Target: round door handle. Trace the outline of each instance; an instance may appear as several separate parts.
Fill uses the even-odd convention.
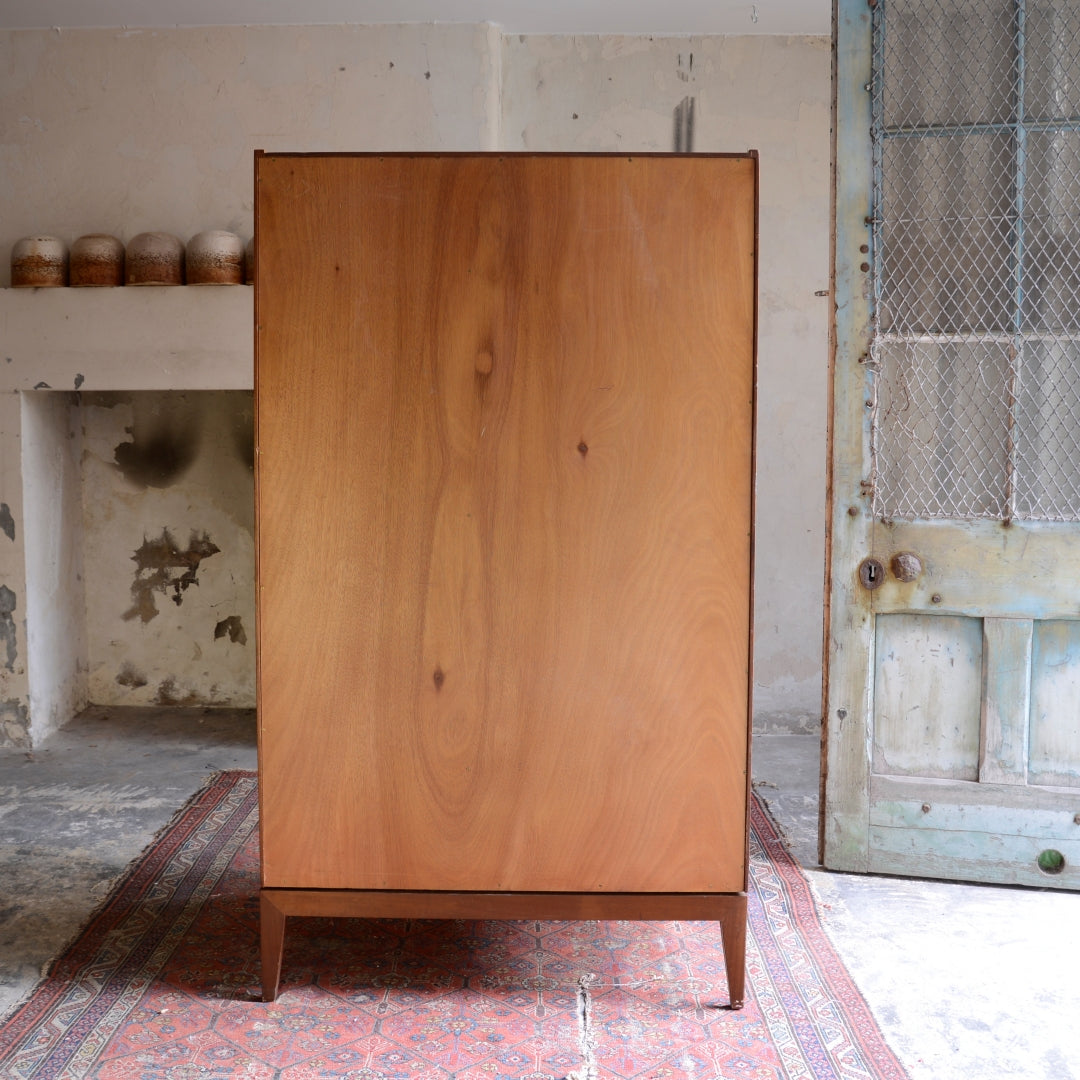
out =
[[[900,552],[893,555],[890,562],[890,568],[893,575],[897,580],[907,583],[915,580],[922,573],[923,565],[920,558],[912,552]]]

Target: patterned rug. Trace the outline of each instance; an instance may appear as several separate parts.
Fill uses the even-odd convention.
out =
[[[820,925],[807,881],[787,853],[774,824],[755,799],[752,821],[746,1008],[729,1011],[719,926],[707,923],[289,920],[281,995],[272,1005],[259,1002],[257,797],[253,774],[233,772],[214,777],[135,864],[32,996],[0,1029],[0,1076],[8,1080],[466,1080],[695,1080],[737,1077],[746,1080],[904,1080],[905,1075]]]

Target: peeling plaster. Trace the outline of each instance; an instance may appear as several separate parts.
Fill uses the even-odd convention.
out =
[[[17,655],[17,631],[13,614],[16,609],[17,603],[15,593],[5,585],[0,587],[0,641],[6,652],[4,666],[9,671],[14,672]]]
[[[132,557],[137,567],[131,590],[134,605],[123,614],[125,621],[138,617],[146,624],[159,614],[154,596],[155,592],[172,593],[171,599],[178,606],[182,604],[183,594],[189,586],[198,584],[197,571],[202,560],[221,551],[205,533],[200,536],[192,531],[187,550],[181,550],[166,528],[158,539],[145,539]]]
[[[6,503],[0,503],[0,529],[11,541],[15,542],[15,523],[9,505]]]
[[[218,622],[215,627],[214,636],[215,640],[228,636],[230,642],[246,645],[247,638],[241,617],[236,614]]]
[[[29,717],[28,708],[25,702],[17,698],[13,698],[0,702],[0,745],[6,744],[21,748],[30,749],[31,741],[29,733]]]

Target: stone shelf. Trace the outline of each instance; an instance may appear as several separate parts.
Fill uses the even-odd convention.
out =
[[[253,288],[246,286],[147,286],[100,288],[0,289],[0,392],[35,390],[251,389],[253,385]]]

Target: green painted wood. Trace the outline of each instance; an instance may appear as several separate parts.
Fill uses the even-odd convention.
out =
[[[869,374],[862,360],[868,353],[870,334],[866,248],[870,242],[871,161],[869,151],[870,99],[865,87],[870,77],[870,10],[864,1],[840,0],[835,6],[834,60],[836,71],[834,108],[833,277],[834,320],[830,378],[832,409],[829,466],[828,562],[826,588],[825,675],[823,702],[823,742],[821,849],[826,866],[859,872],[867,869],[867,790],[870,771],[869,721],[872,696],[873,623],[870,612],[870,595],[858,584],[857,565],[870,551],[871,525],[865,467],[869,442]]]
[[[1080,837],[1074,840],[1008,835],[999,830],[984,832],[971,829],[960,831],[872,827],[869,834],[870,847],[869,870],[877,873],[1076,890],[1080,888]],[[1037,866],[1040,852],[1055,850],[1064,857],[1064,868],[1060,874],[1045,873]]]
[[[872,151],[870,138],[871,8],[864,0],[834,0],[835,38],[833,287],[835,304],[831,383],[832,425],[830,438],[821,851],[824,865],[836,869],[1068,888],[1080,885],[1080,524],[871,520],[870,417],[874,400],[869,270],[874,260],[871,231]],[[1060,850],[1066,862],[1060,875],[1040,871],[1036,859],[1046,849]],[[873,592],[860,583],[859,566],[868,557],[877,561]]]
[[[873,743],[873,767],[874,773],[973,780],[978,776],[980,737],[980,711],[983,665],[983,621],[964,617],[897,614],[876,617]]]
[[[1074,820],[1080,812],[1080,793],[1042,786],[1025,786],[929,779],[916,777],[872,776],[870,782],[869,804],[871,819],[882,825],[885,819],[873,819],[873,807],[890,803],[910,805],[921,809],[923,803],[999,809],[1006,813],[1013,809],[1035,815],[1050,813],[1058,824],[1064,827],[1063,836],[1080,835],[1080,824]]]
[[[1025,523],[925,521],[886,524],[879,521],[873,523],[872,551],[887,569],[897,554],[915,553],[923,569],[911,582],[900,581],[889,571],[880,587],[871,594],[874,613],[905,612],[1043,619],[1080,617],[1080,547],[1075,524],[1032,522]]]
[[[984,662],[981,710],[981,740],[978,778],[981,784],[1025,785],[1027,778],[1033,620],[1018,618],[986,618],[984,622]]]
[[[964,791],[953,790],[938,797],[923,787],[913,801],[872,801],[870,805],[870,824],[876,827],[913,830],[922,833],[929,831],[962,832],[1008,836],[1025,836],[1051,842],[1068,838],[1070,832],[1075,833],[1074,841],[1080,841],[1080,827],[1074,826],[1073,815],[1068,810],[1002,806],[998,803],[982,803],[964,800]]]
[[[1032,678],[1027,780],[1031,784],[1060,786],[1077,789],[1076,801],[1080,803],[1080,620],[1048,620],[1036,624],[1032,649]]]

